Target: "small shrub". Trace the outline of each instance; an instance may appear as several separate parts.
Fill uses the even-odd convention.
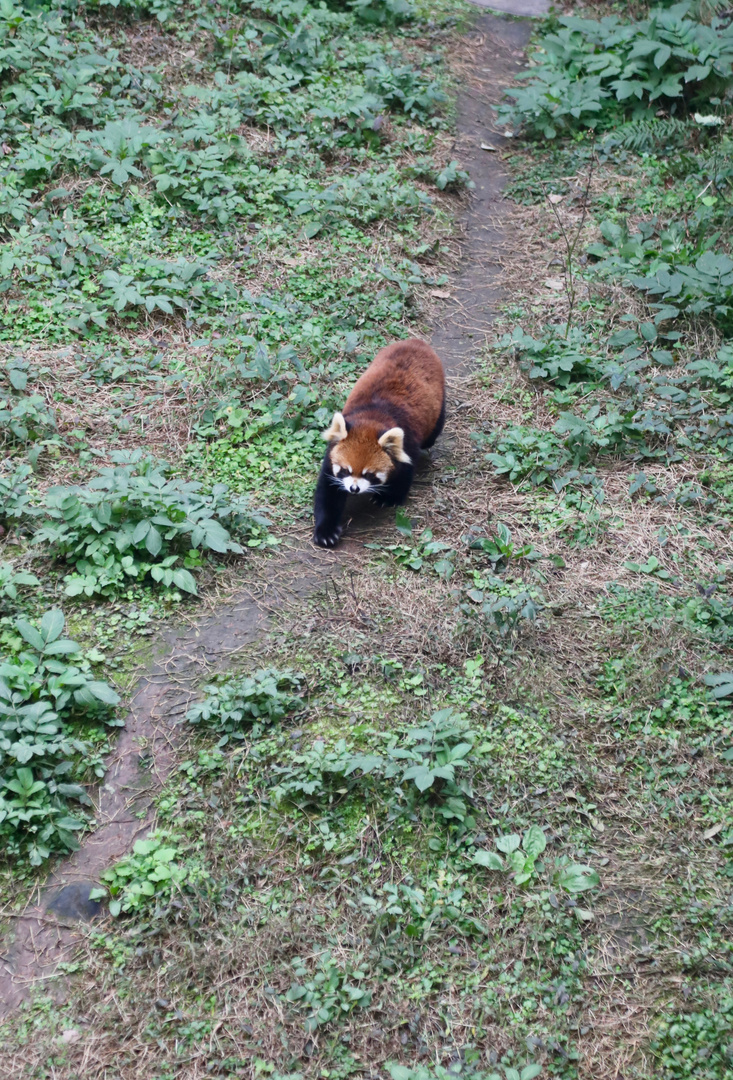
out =
[[[383,103],[382,108],[395,112],[402,112],[416,120],[429,123],[434,115],[447,102],[447,97],[436,81],[409,65],[401,64],[391,65],[386,58],[378,57],[365,69],[365,86],[367,91],[379,97]],[[452,176],[452,181],[468,180],[468,175],[462,171],[459,178],[457,174]],[[457,170],[457,163],[452,161],[452,166]]]
[[[200,869],[193,874],[191,868],[178,860],[180,839],[165,833],[155,833],[135,842],[132,852],[101,875],[102,886],[90,892],[90,899],[109,899],[109,911],[112,916],[141,912],[153,904],[160,905],[168,902],[184,882],[206,876]]]
[[[472,790],[468,774],[480,757],[475,734],[448,708],[434,713],[428,723],[421,727],[408,729],[390,736],[388,746],[380,752],[361,753],[342,739],[329,749],[323,741],[317,741],[306,751],[293,755],[287,764],[275,766],[274,771],[279,778],[275,794],[275,802],[290,801],[302,806],[324,807],[339,801],[350,792],[377,792],[387,784],[393,788],[387,798],[395,813],[404,798],[411,807],[430,800],[434,806],[436,814],[446,820],[465,821]]]
[[[415,10],[410,0],[346,0],[346,5],[363,22],[374,25],[392,25],[411,20],[415,14]],[[343,0],[331,0],[335,7],[343,7]]]
[[[415,880],[408,876],[398,884],[389,882],[359,895],[359,904],[369,915],[372,936],[376,939],[381,937],[393,942],[403,935],[408,939],[426,942],[457,932],[470,936],[486,934],[486,927],[472,915],[473,906],[470,898],[462,887],[462,879],[449,873],[439,872],[434,878]]]
[[[340,800],[357,786],[355,778],[345,783],[347,777],[353,773],[357,756],[346,740],[340,739],[329,749],[322,740],[317,740],[305,751],[290,755],[286,763],[274,766],[274,773],[278,780],[272,794],[276,804],[289,803],[304,807],[324,808]]]
[[[535,1064],[529,1064],[520,1069],[505,1065],[501,1066],[504,1075],[496,1071],[489,1073],[472,1069],[461,1069],[460,1075],[454,1071],[439,1065],[435,1065],[428,1067],[424,1065],[406,1066],[391,1062],[387,1062],[386,1067],[392,1080],[453,1080],[458,1075],[465,1080],[533,1080],[541,1074],[542,1066]]]
[[[446,190],[453,191],[463,187],[471,189],[475,186],[473,182],[470,178],[470,174],[465,170],[461,169],[457,161],[452,160],[436,173],[435,180],[436,186],[441,190]]]
[[[513,351],[522,369],[531,380],[542,379],[561,387],[567,387],[574,382],[582,382],[593,373],[593,363],[588,354],[588,344],[582,331],[571,328],[567,338],[559,337],[551,331],[537,340],[516,327],[511,335],[505,335],[500,342],[502,348]]]
[[[113,726],[119,724],[111,710],[121,699],[108,683],[94,679],[77,643],[62,636],[65,621],[62,611],[55,609],[45,613],[38,628],[20,618],[15,624],[19,644],[17,650],[0,661],[0,831],[6,855],[12,858],[28,857],[32,865],[38,865],[55,850],[73,850],[76,844],[73,834],[84,827],[85,817],[69,813],[69,802],[90,803],[80,780],[92,761],[89,747],[74,731],[80,722],[94,721]]]
[[[298,958],[292,963],[294,980],[286,993],[280,999],[305,1012],[305,1031],[311,1033],[322,1026],[346,1017],[356,1009],[366,1007],[371,1003],[372,991],[359,985],[367,976],[367,972],[356,966],[340,964],[329,951],[319,956],[315,965],[315,971],[309,970],[309,960]]]
[[[524,628],[534,623],[543,605],[541,598],[527,591],[520,585],[513,585],[496,578],[489,580],[479,578],[476,584],[464,592],[468,600],[459,604],[459,611],[467,618],[466,629],[471,631],[477,628],[488,633],[491,640],[497,639],[508,648]]]
[[[0,498],[0,528],[7,529],[14,527],[18,527],[37,514],[37,509],[33,507],[28,491],[28,478],[33,474],[30,465],[22,463],[11,470],[3,471],[8,463],[0,463]]]
[[[652,1045],[663,1080],[729,1080],[733,1066],[733,996],[725,993],[717,994],[714,1007],[663,1017]]]
[[[392,552],[396,562],[402,566],[417,572],[430,567],[441,577],[447,580],[451,577],[454,571],[455,552],[448,543],[434,539],[432,530],[426,528],[418,537],[414,536],[412,524],[406,513],[399,508],[396,514],[396,529],[412,543],[408,544],[385,544],[373,545],[380,550]]]
[[[495,472],[512,483],[527,479],[537,486],[556,476],[561,470],[569,465],[571,457],[555,434],[531,428],[514,426],[495,436],[496,450],[487,452],[484,457],[494,468]],[[489,441],[486,436],[477,433],[472,437],[480,446]]]
[[[495,536],[491,537],[480,536],[480,528],[473,527],[463,539],[469,549],[482,552],[490,562],[493,573],[502,573],[507,570],[511,562],[524,559],[533,561],[542,557],[530,543],[517,548],[512,540],[510,530],[502,523],[497,523]]]
[[[12,562],[0,562],[0,609],[3,601],[8,600],[16,601],[18,597],[18,587],[39,586],[41,581],[33,574],[26,571],[15,571]]]
[[[656,309],[655,323],[661,323],[685,313],[696,315],[707,313],[726,329],[733,325],[733,260],[726,253],[710,250],[707,241],[700,245],[688,242],[677,224],[661,230],[654,221],[642,223],[634,234],[630,234],[625,225],[605,220],[600,227],[605,243],[590,244],[588,252],[600,259],[595,272],[601,276],[619,279],[646,293],[651,300],[660,300],[652,306]]]
[[[678,3],[667,9],[655,8],[647,19],[630,22],[611,15],[599,21],[572,16],[559,18],[557,31],[542,36],[531,67],[520,76],[528,85],[506,92],[515,104],[500,109],[500,122],[550,139],[575,128],[607,126],[627,118],[650,114],[661,105],[670,109],[708,106],[711,97],[722,94],[733,80],[733,27],[717,18],[709,26],[690,17],[690,3]]]
[[[207,727],[223,734],[218,745],[223,746],[231,739],[244,739],[248,733],[255,738],[269,725],[281,719],[290,712],[303,710],[304,700],[298,693],[301,686],[301,679],[292,672],[264,669],[240,678],[228,678],[220,684],[210,684],[204,687],[206,698],[188,709],[186,718],[190,723]]]
[[[531,881],[540,870],[545,868],[537,861],[545,851],[547,843],[543,830],[538,825],[531,825],[522,837],[518,834],[510,834],[498,837],[495,845],[504,857],[490,850],[482,849],[476,851],[472,860],[475,864],[494,871],[506,872],[511,870],[516,885],[524,885]],[[558,886],[571,893],[576,894],[598,886],[600,880],[598,874],[589,867],[564,860],[559,863],[555,878]]]
[[[55,487],[47,493],[43,508],[46,518],[34,537],[34,543],[48,544],[51,555],[72,565],[75,571],[66,577],[66,595],[115,595],[130,579],[142,581],[149,577],[167,588],[172,586],[192,594],[198,592],[194,578],[185,564],[185,552],[242,553],[242,547],[231,535],[247,533],[264,523],[264,519],[248,511],[243,499],[229,500],[226,485],[215,485],[210,496],[200,492],[201,484],[168,478],[166,465],[140,453],[111,455],[118,465],[102,468],[87,487]],[[188,561],[193,567],[201,560],[191,554]]]
[[[10,362],[6,368],[7,386],[0,386],[0,447],[16,444],[24,445],[39,439],[55,431],[55,420],[53,414],[47,407],[44,399],[39,394],[25,394],[29,374],[24,368]]]

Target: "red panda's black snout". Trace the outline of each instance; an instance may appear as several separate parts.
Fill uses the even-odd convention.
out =
[[[445,379],[441,361],[429,345],[417,338],[391,344],[381,350],[355,384],[341,412],[337,412],[324,436],[328,443],[315,493],[315,524],[314,541],[321,546],[335,547],[341,535],[341,519],[347,495],[370,493],[380,505],[399,505],[407,499],[420,451],[433,445],[442,430],[445,416]]]

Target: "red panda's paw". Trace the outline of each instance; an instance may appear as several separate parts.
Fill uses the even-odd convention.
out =
[[[326,548],[333,548],[338,544],[342,534],[342,529],[339,525],[338,527],[329,529],[317,528],[313,537],[314,543],[319,546]]]

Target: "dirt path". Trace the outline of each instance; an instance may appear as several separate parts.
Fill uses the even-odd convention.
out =
[[[337,555],[293,546],[277,567],[277,580],[265,581],[259,595],[244,591],[195,629],[181,633],[171,631],[162,639],[162,657],[140,682],[94,809],[98,828],[85,839],[80,849],[59,865],[22,914],[10,916],[11,926],[0,948],[0,1018],[11,1012],[38,986],[63,998],[64,984],[52,978],[58,963],[70,958],[78,940],[78,923],[94,918],[98,907],[88,896],[103,870],[118,859],[154,822],[153,798],[175,765],[181,723],[193,691],[207,672],[224,667],[238,651],[267,634],[272,613],[309,595],[361,548],[364,537],[393,516],[367,512],[352,518],[348,538]],[[463,271],[454,279],[445,317],[431,337],[452,382],[452,408],[461,402],[461,383],[483,342],[501,293],[499,252],[505,239],[501,193],[506,177],[498,154],[481,146],[500,146],[505,138],[493,129],[490,102],[496,102],[521,64],[532,25],[492,14],[482,14],[467,39],[473,56],[466,91],[459,97],[456,151],[476,185],[464,222]],[[547,0],[496,0],[487,6],[517,15],[536,15],[547,9]],[[154,763],[148,772],[141,767],[145,760]]]
[[[94,797],[94,814],[98,827],[85,838],[80,848],[60,864],[21,914],[13,916],[9,933],[0,946],[0,1018],[7,1015],[28,997],[34,984],[50,978],[59,962],[66,961],[76,945],[78,921],[91,921],[100,907],[88,897],[104,870],[120,858],[155,822],[154,797],[176,764],[176,750],[183,737],[182,723],[192,696],[206,675],[225,667],[237,653],[269,632],[271,614],[311,594],[336,568],[315,549],[292,548],[287,555],[287,566],[278,565],[277,578],[265,579],[256,591],[243,591],[191,631],[169,630],[158,643],[162,654],[149,673],[140,680],[102,785]],[[49,992],[63,988],[49,982]]]
[[[500,252],[506,240],[505,211],[501,193],[506,181],[506,174],[497,150],[508,142],[494,126],[491,104],[500,100],[503,88],[510,85],[516,72],[524,66],[525,49],[531,30],[531,23],[487,14],[477,20],[474,30],[467,37],[474,58],[469,75],[471,85],[460,97],[458,105],[458,129],[455,152],[473,180],[475,187],[464,222],[463,271],[454,281],[451,291],[455,297],[442,324],[432,335],[432,344],[442,359],[449,378],[469,374],[475,354],[482,347],[498,301],[502,294]],[[485,4],[518,14],[535,14],[540,0],[504,0],[501,4]]]

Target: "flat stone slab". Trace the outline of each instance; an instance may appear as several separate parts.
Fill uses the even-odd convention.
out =
[[[472,0],[470,1],[480,7],[521,17],[540,17],[548,14],[552,5],[552,0]]]

